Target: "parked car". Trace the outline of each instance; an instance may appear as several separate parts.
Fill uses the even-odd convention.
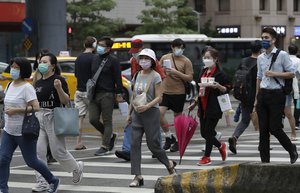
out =
[[[0,73],[2,73],[7,67],[8,66],[10,65],[8,63],[0,62]]]
[[[58,56],[57,59],[62,71],[61,75],[66,79],[68,86],[71,100],[73,100],[76,89],[77,84],[77,80],[74,74],[75,70],[75,63],[76,57],[64,57]],[[122,77],[123,90],[124,96],[124,98],[128,103],[132,92],[131,91],[131,82],[128,80],[123,76]],[[7,87],[5,86],[12,80],[10,74],[10,68],[8,65],[2,74],[4,80],[0,81],[3,88],[3,89]],[[33,67],[35,59],[34,57],[29,57],[31,58],[27,58],[31,61]]]

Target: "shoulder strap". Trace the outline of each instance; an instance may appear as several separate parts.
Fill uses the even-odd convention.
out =
[[[147,85],[144,91],[146,93],[147,93],[150,87],[150,85],[152,82],[154,78],[154,76],[153,69],[149,75],[151,77],[148,78]]]
[[[278,49],[277,50],[275,54],[273,54],[271,62],[269,69],[269,71],[272,67],[273,63],[277,60],[277,56],[278,56],[280,51],[282,50]]]
[[[104,58],[101,63],[97,71],[93,77],[92,79],[96,82],[99,77],[100,74],[103,68],[105,63],[106,63],[108,59],[106,58]]]
[[[152,82],[154,78],[154,75],[152,70],[151,73],[150,73],[148,78],[147,79],[147,83],[145,84],[147,84],[145,89],[144,92],[147,93],[150,87],[150,85]],[[135,75],[135,82],[137,78],[140,73],[140,71],[138,71]]]
[[[270,65],[269,70],[270,70],[273,64],[276,60],[278,55],[279,55],[280,49],[277,49],[276,53],[272,56],[271,64]],[[279,80],[275,77],[273,77],[277,84],[279,84],[282,88],[283,86],[284,85],[280,84]]]
[[[175,69],[178,71],[178,67],[177,69],[176,64],[172,53],[171,57],[172,55],[172,59],[174,64]],[[180,77],[180,79],[183,83],[185,87],[186,83],[183,79],[182,79]]]
[[[13,81],[10,81],[7,86],[5,90],[5,92],[7,92],[9,87],[10,87],[10,86],[12,82]]]

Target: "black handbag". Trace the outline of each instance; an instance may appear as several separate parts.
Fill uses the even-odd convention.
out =
[[[23,136],[30,139],[37,139],[39,135],[40,127],[39,121],[37,117],[36,118],[35,113],[33,107],[34,106],[31,106],[32,108],[31,112],[28,112],[27,109],[27,105],[26,108],[23,122],[22,127],[22,136]]]
[[[91,79],[88,79],[87,84],[86,82],[87,97],[90,101],[93,100],[95,94],[96,86],[97,81],[102,70],[107,60],[107,58],[103,59],[97,71]],[[94,56],[97,57],[99,56]]]

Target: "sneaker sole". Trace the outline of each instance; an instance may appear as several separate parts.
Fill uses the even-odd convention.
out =
[[[98,156],[102,156],[107,155],[111,153],[110,151],[109,151],[105,153],[97,154],[96,153],[93,155]]]
[[[32,189],[32,192],[44,192],[48,190],[49,190],[49,188],[45,188],[43,189],[38,190],[36,189]],[[1,192],[0,191],[0,193],[1,193]]]
[[[84,162],[81,161],[79,162],[83,164],[80,164],[80,168],[82,172],[81,174],[78,182],[74,182],[73,180],[73,184],[78,184],[82,181],[83,175]]]
[[[204,164],[197,163],[198,166],[202,166],[211,165],[211,162]]]

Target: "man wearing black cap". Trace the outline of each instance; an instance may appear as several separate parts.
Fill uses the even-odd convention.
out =
[[[248,93],[244,100],[241,100],[241,104],[242,118],[238,125],[237,126],[232,136],[228,139],[229,143],[229,148],[231,152],[235,154],[237,153],[236,148],[237,139],[238,139],[249,125],[250,124],[251,116],[255,99],[256,87],[257,65],[257,58],[258,56],[261,52],[262,47],[261,45],[261,41],[258,40],[251,43],[251,56],[242,59],[237,72],[241,72],[241,69],[245,69],[247,71],[247,75],[245,76],[247,83],[247,87]]]

